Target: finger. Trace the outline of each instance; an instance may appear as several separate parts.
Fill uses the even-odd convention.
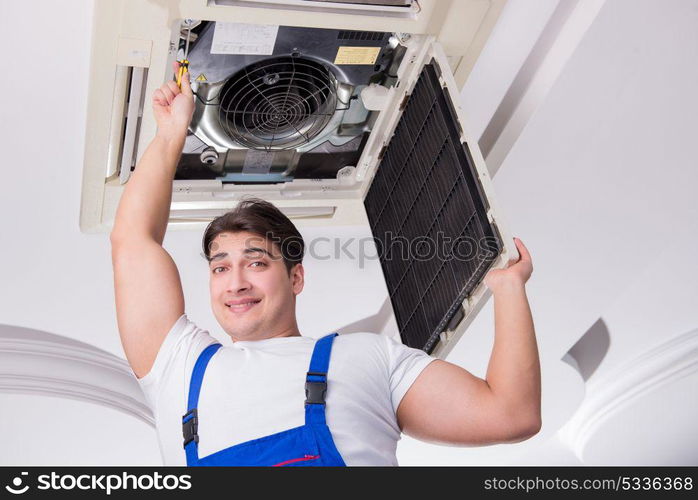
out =
[[[531,257],[529,252],[523,243],[520,239],[515,237],[514,240],[521,256],[521,260],[531,261]]]
[[[163,106],[167,105],[167,101],[164,95],[160,89],[156,89],[153,95],[153,102],[158,105]]]
[[[166,98],[168,105],[172,103],[174,96],[173,92],[169,89],[168,85],[164,85],[160,87],[161,91]]]
[[[172,63],[173,72],[175,76],[175,79],[178,73],[180,64],[179,61],[175,60]]]
[[[180,93],[180,89],[175,81],[169,81],[165,83],[172,92],[174,97],[175,97]]]
[[[190,82],[190,73],[187,71],[183,76],[181,84],[181,92],[188,97],[192,97],[193,95]]]

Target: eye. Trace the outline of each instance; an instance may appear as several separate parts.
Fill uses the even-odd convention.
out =
[[[252,263],[249,265],[260,264],[262,266],[266,267],[267,265],[267,264],[261,261],[256,261]]]
[[[217,272],[218,269],[224,269],[224,267],[222,266],[220,266],[215,268],[211,271],[215,274],[219,274]]]

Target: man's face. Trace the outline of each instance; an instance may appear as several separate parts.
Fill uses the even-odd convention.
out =
[[[209,269],[212,310],[219,323],[233,340],[256,340],[293,334],[297,329],[295,314],[295,296],[303,290],[303,269],[301,264],[296,264],[289,275],[278,246],[265,238],[248,232],[228,233],[218,234],[211,244]]]

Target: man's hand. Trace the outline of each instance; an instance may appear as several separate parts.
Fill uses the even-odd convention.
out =
[[[533,271],[532,262],[530,254],[520,239],[515,237],[514,240],[520,255],[519,259],[514,262],[509,262],[507,269],[493,269],[488,272],[484,279],[485,284],[490,290],[494,291],[503,285],[508,284],[514,284],[523,286],[530,277]]]
[[[181,90],[173,80],[168,81],[154,92],[152,101],[153,111],[157,124],[157,136],[170,140],[176,138],[181,138],[185,136],[194,111],[195,105],[189,78],[189,71],[182,76]],[[176,75],[179,68],[179,62],[173,61],[173,69]]]

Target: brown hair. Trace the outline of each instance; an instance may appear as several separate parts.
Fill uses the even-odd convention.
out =
[[[205,257],[210,261],[211,244],[217,235],[226,232],[249,232],[270,240],[280,249],[288,274],[295,264],[302,262],[305,246],[303,238],[295,226],[278,208],[268,201],[258,198],[249,196],[240,201],[235,208],[211,221],[204,232],[202,244]]]

